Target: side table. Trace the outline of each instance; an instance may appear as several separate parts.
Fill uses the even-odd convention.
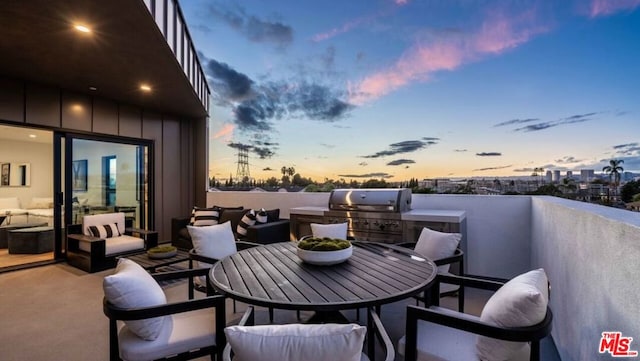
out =
[[[47,222],[34,222],[32,223],[16,223],[8,225],[0,226],[0,248],[8,248],[8,232],[12,230],[24,228],[29,228],[36,227],[47,226]]]
[[[155,259],[149,258],[146,252],[128,256],[123,257],[131,260],[139,264],[146,270],[151,273],[155,273],[158,268],[189,260],[189,256],[188,252],[180,249],[178,249],[176,255],[172,257],[161,259]]]
[[[54,227],[38,227],[14,229],[8,232],[8,254],[37,254],[51,252],[54,250]]]

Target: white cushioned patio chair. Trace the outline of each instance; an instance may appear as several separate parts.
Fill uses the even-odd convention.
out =
[[[346,324],[336,324],[332,323],[320,324],[253,325],[254,321],[253,309],[250,305],[238,325],[225,328],[227,343],[223,352],[223,361],[247,361],[251,360],[270,361],[354,361],[375,360],[376,341],[379,340],[385,352],[385,361],[394,361],[395,353],[392,343],[376,313],[370,308],[366,327],[354,323]],[[366,342],[366,354],[362,349]]]
[[[69,264],[88,272],[96,272],[115,267],[118,257],[144,252],[150,248],[157,246],[157,233],[125,227],[125,213],[107,213],[83,216],[82,225],[67,225],[67,260]],[[133,236],[138,232],[146,232],[148,237],[144,238]]]
[[[438,274],[429,299],[433,303],[429,308],[407,305],[406,334],[398,341],[398,352],[403,355],[406,361],[486,360],[531,361],[540,360],[540,341],[551,333],[552,325],[552,313],[548,306],[548,281],[543,269],[538,269],[520,275],[505,283],[475,278]],[[439,282],[463,284],[468,287],[495,291],[484,307],[480,316],[466,314],[438,306]]]
[[[225,344],[224,329],[225,325],[225,298],[221,294],[198,299],[168,303],[163,290],[158,282],[203,275],[208,278],[206,269],[185,270],[150,274],[139,265],[128,259],[120,259],[113,275],[105,277],[103,283],[104,293],[103,312],[109,319],[109,332],[110,360],[127,360],[136,361],[159,360],[185,360],[209,355],[212,361],[220,358]]]

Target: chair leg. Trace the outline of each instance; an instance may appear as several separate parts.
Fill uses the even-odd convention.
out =
[[[233,313],[236,313],[236,301],[234,298],[233,303]]]
[[[301,319],[301,317],[300,310],[296,310],[296,312],[297,320],[300,321]]]
[[[272,323],[273,323],[274,316],[274,312],[273,308],[270,307],[268,310],[269,316],[269,322]]]

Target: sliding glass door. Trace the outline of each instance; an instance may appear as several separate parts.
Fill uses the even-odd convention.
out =
[[[61,172],[59,184],[55,188],[65,190],[57,193],[63,210],[60,215],[64,225],[82,223],[82,217],[93,214],[117,212],[123,212],[128,226],[144,228],[149,224],[150,217],[149,190],[151,189],[149,176],[151,167],[149,161],[151,142],[141,142],[105,139],[71,134],[60,135],[56,144],[60,146],[59,158]]]

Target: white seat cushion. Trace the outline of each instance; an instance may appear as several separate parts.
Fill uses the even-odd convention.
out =
[[[166,304],[166,297],[162,289],[152,276],[139,265],[128,259],[120,258],[114,274],[104,278],[103,283],[103,288],[106,299],[115,306],[124,309],[129,309],[153,306]],[[160,334],[163,324],[164,317],[156,317],[148,319],[125,321],[126,326],[141,339],[150,340],[155,340]]]
[[[479,360],[476,350],[475,344],[477,339],[477,335],[472,333],[425,321],[418,321],[417,350],[417,361],[440,361]],[[529,346],[521,348],[519,353],[514,355],[506,361],[522,361],[529,360]],[[405,354],[406,336],[403,336],[398,342],[398,352],[401,356]],[[455,311],[437,307],[432,307],[442,312],[458,315],[460,314]],[[479,317],[468,314],[464,316],[471,319],[479,320]]]
[[[206,346],[215,345],[215,313],[213,309],[203,309],[190,312],[181,313],[166,317],[158,336],[155,340],[149,341],[143,340],[138,337],[125,325],[120,329],[119,336],[120,356],[125,360],[153,360],[190,350],[198,349]]]
[[[138,250],[144,250],[144,240],[140,238],[127,235],[121,235],[123,236],[114,237],[105,239],[105,255],[107,256]],[[79,242],[78,246],[80,250],[87,252],[91,251],[89,242]]]
[[[362,357],[362,348],[366,332],[366,327],[355,324],[289,324],[285,325],[233,326],[225,328],[225,334],[237,361],[252,361],[256,360],[265,361],[360,361]]]
[[[348,223],[330,224],[323,224],[311,223],[310,225],[313,237],[325,238],[323,237],[342,239],[347,239]]]
[[[424,227],[415,246],[414,251],[431,260],[437,260],[453,256],[458,245],[462,237],[461,233],[445,233],[432,230],[426,227]],[[438,267],[438,272],[445,273],[449,271],[450,265],[446,264]]]

